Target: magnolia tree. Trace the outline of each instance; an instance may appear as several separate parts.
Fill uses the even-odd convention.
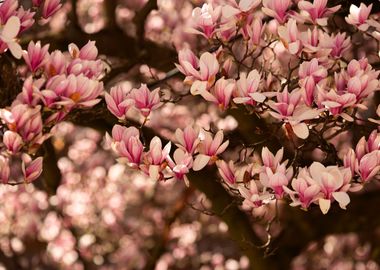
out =
[[[379,175],[380,167],[380,111],[379,98],[380,36],[379,3],[367,4],[348,1],[246,0],[183,1],[160,0],[111,1],[5,0],[0,2],[0,126],[0,269],[327,269],[379,269],[379,236],[380,220],[377,212],[380,201]]]

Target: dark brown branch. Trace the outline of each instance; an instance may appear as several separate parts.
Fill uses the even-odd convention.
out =
[[[157,0],[149,0],[139,12],[137,12],[133,20],[136,26],[136,35],[140,46],[144,46],[145,32],[145,26],[146,20],[148,16],[152,10],[158,9]]]

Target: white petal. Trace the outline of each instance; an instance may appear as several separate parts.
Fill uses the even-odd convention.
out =
[[[255,92],[253,93],[252,93],[249,95],[253,98],[252,99],[260,103],[264,102],[264,101],[266,98],[266,96],[261,93]]]
[[[21,24],[20,23],[20,19],[18,18],[19,17],[13,16],[9,18],[6,23],[1,34],[2,38],[2,40],[6,42],[7,43],[12,40],[16,37],[20,29]]]
[[[202,169],[207,165],[210,160],[210,156],[204,155],[205,154],[200,154],[198,155],[197,155],[194,161],[193,165],[193,169],[194,171],[198,171]]]
[[[159,166],[157,165],[150,165],[149,168],[149,174],[150,178],[152,178],[154,180],[158,180],[159,176]]]
[[[319,205],[321,210],[323,214],[325,214],[329,211],[331,203],[331,201],[326,199],[319,199]]]
[[[11,41],[12,42],[8,42],[7,44],[10,51],[15,58],[20,59],[22,55],[22,49],[21,47],[17,42]]]
[[[297,137],[301,138],[302,139],[306,139],[309,135],[309,131],[308,126],[304,123],[298,123],[300,124],[293,125],[292,128]]]
[[[346,192],[333,192],[332,195],[335,200],[339,203],[339,205],[342,209],[346,209],[346,207],[349,203],[350,202],[350,198]]]

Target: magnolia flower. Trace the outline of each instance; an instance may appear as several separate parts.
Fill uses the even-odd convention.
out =
[[[22,137],[17,133],[9,130],[5,132],[3,136],[3,142],[7,149],[13,154],[19,152],[23,144]]]
[[[354,94],[350,93],[343,93],[341,94],[332,89],[328,92],[318,86],[317,87],[317,102],[319,107],[325,106],[324,107],[326,108],[330,111],[332,115],[340,115],[347,118],[347,120],[349,120],[348,115],[344,114],[342,114],[344,109],[353,106],[356,102],[356,97]]]
[[[309,130],[307,125],[303,121],[311,119],[317,118],[320,112],[319,110],[315,110],[301,103],[300,104],[301,96],[301,92],[296,89],[289,93],[286,87],[285,90],[282,92],[277,93],[277,103],[269,102],[269,106],[276,112],[270,111],[269,113],[274,117],[281,120],[288,122],[291,126],[293,131],[298,137],[302,139],[306,139],[309,135]]]
[[[19,104],[14,106],[8,111],[4,109],[1,111],[0,116],[8,126],[9,130],[16,132],[21,136],[24,142],[30,142],[36,140],[42,136],[42,129],[43,125],[40,110],[40,106],[36,106],[35,108],[31,108],[24,104]]]
[[[301,49],[301,41],[299,37],[299,32],[297,27],[296,20],[292,19],[289,19],[289,20],[285,26],[282,26],[282,25],[278,27],[278,33],[281,40],[284,46],[288,50],[290,54],[297,54]]]
[[[194,24],[194,28],[190,28],[189,31],[191,33],[199,34],[209,39],[210,38],[214,35],[216,26],[219,19],[221,15],[222,8],[223,7],[219,6],[214,9],[211,4],[203,4],[202,8],[197,7],[193,10],[192,15],[193,20]],[[199,29],[201,30],[196,30]]]
[[[151,91],[147,88],[146,84],[141,84],[141,87],[137,89],[135,88],[131,90],[130,97],[134,102],[134,106],[141,112],[144,117],[148,117],[151,111],[156,109],[160,106],[161,106],[160,100],[160,96],[159,94],[160,88],[156,88],[155,90]]]
[[[139,133],[138,129],[134,127],[130,127],[126,128],[118,125],[115,125],[112,131],[112,137],[115,143],[113,145],[113,149],[122,157],[118,159],[119,162],[126,163],[134,167],[140,164],[142,157],[143,149],[144,147],[139,138],[140,133]]]
[[[56,12],[60,9],[62,5],[60,2],[60,0],[44,0],[44,2],[42,8],[42,17],[46,19],[53,15]]]
[[[229,184],[235,184],[237,179],[236,174],[235,176],[236,170],[236,169],[232,160],[228,163],[223,160],[217,160],[216,163],[219,172],[224,181]]]
[[[32,159],[29,155],[23,153],[22,158],[22,170],[24,178],[25,183],[30,183],[35,180],[40,176],[42,172],[42,168],[43,158],[39,157],[33,160]]]
[[[87,41],[89,42],[85,45],[79,50],[79,48],[73,43],[69,44],[69,52],[72,58],[74,59],[79,58],[83,60],[96,60],[96,59],[98,55],[98,51],[95,45],[95,41]]]
[[[247,32],[249,39],[249,41],[252,45],[259,46],[264,44],[262,37],[263,34],[265,30],[266,24],[262,25],[262,20],[258,18],[255,18],[251,24],[247,28]]]
[[[41,99],[41,95],[40,90],[43,85],[46,81],[43,79],[33,80],[33,76],[29,76],[24,82],[23,87],[21,93],[18,94],[16,100],[12,103],[12,107],[18,104],[26,104],[31,106],[34,107],[39,103]]]
[[[253,105],[257,102],[263,102],[266,98],[266,96],[258,92],[261,76],[257,70],[251,70],[248,75],[245,73],[240,73],[240,77],[236,84],[236,89],[234,93],[235,99],[234,97],[233,101],[238,104],[246,104]]]
[[[314,96],[316,89],[316,84],[320,82],[323,79],[327,77],[327,70],[323,66],[319,66],[317,58],[313,58],[310,62],[306,61],[301,64],[299,70],[299,77],[300,79],[299,84],[301,88],[303,98],[307,106],[311,106],[314,100]]]
[[[259,5],[261,1],[259,0],[241,0],[236,3],[236,1],[231,1],[231,5],[227,4],[222,7],[222,13],[224,18],[228,19],[233,16],[236,16],[241,14],[245,15],[250,13]]]
[[[175,132],[175,136],[178,142],[177,146],[185,151],[190,154],[194,154],[200,142],[199,136],[200,128],[197,126],[194,127],[188,126],[182,131],[182,130],[178,128]]]
[[[315,0],[311,3],[307,1],[302,1],[298,2],[298,6],[301,11],[305,11],[308,15],[309,16],[305,16],[306,19],[311,21],[312,23],[317,24],[321,26],[326,26],[327,24],[328,17],[340,9],[341,5],[339,5],[329,8],[326,7],[327,3],[327,0]]]
[[[190,50],[186,49],[181,51],[180,50],[179,59],[180,64],[175,64],[182,74],[186,75],[185,82],[192,84],[190,91],[194,95],[202,94],[210,88],[214,84],[216,76],[219,70],[219,64],[215,55],[208,52],[202,54],[199,61]]]
[[[160,175],[161,171],[166,167],[165,161],[170,152],[171,147],[171,143],[169,141],[166,145],[162,150],[162,145],[161,141],[159,137],[155,136],[151,141],[149,151],[145,154],[144,159],[144,164],[143,168],[144,170],[147,166],[147,170],[148,174],[152,179],[157,180],[163,177],[161,176]]]
[[[294,190],[290,190],[287,186],[283,186],[284,191],[289,194],[292,201],[290,205],[294,207],[297,206],[301,206],[302,209],[307,210],[311,203],[317,202],[319,198],[318,194],[320,193],[320,186],[307,175],[306,177],[302,176],[293,179],[291,185]]]
[[[262,149],[261,156],[263,163],[264,167],[269,168],[273,171],[273,172],[277,170],[277,168],[280,164],[283,158],[284,148],[279,149],[276,153],[275,155],[266,147],[264,146]]]
[[[7,46],[12,54],[15,58],[20,59],[22,55],[22,49],[20,45],[16,42],[16,38],[20,30],[21,23],[19,18],[15,16],[12,16],[7,20],[5,24],[0,31],[0,40],[7,44]]]
[[[281,24],[285,23],[286,20],[288,16],[287,11],[292,1],[288,0],[263,0],[263,6],[262,11],[267,15],[274,18]]]
[[[243,185],[239,185],[238,189],[240,193],[244,199],[242,207],[246,210],[250,210],[256,208],[257,208],[270,201],[271,197],[271,195],[261,186],[260,182],[252,180],[249,184],[248,188]]]
[[[362,183],[366,183],[376,176],[376,175],[380,170],[380,135],[375,129],[369,136],[367,142],[364,136],[360,139],[356,146],[355,152],[351,147],[343,157],[344,166],[350,169],[352,176],[356,173],[360,176],[360,180]]]
[[[313,162],[309,169],[310,175],[313,180],[318,184],[321,190],[323,197],[318,200],[319,205],[321,210],[323,214],[327,213],[331,205],[331,201],[335,199],[339,204],[342,209],[346,209],[346,207],[350,201],[350,199],[346,192],[347,192],[350,186],[351,174],[350,170],[346,168],[342,169],[337,166],[332,166],[324,167],[321,163],[317,162]]]
[[[204,139],[200,142],[199,149],[199,153],[196,157],[194,161],[193,170],[196,171],[200,170],[206,166],[209,162],[213,162],[217,159],[217,155],[218,155],[225,151],[229,143],[228,140],[223,143],[223,139],[224,135],[222,130],[219,130],[213,138],[210,132],[204,132]]]
[[[109,111],[118,118],[125,121],[126,115],[129,110],[135,103],[133,99],[129,98],[127,98],[127,94],[132,90],[125,85],[119,85],[111,88],[110,93],[105,92],[105,100]]]
[[[47,84],[47,88],[52,91],[61,98],[61,101],[58,101],[54,104],[66,106],[68,110],[75,106],[86,107],[91,107],[97,104],[100,100],[99,96],[103,91],[103,83],[96,80],[90,79],[82,75],[76,76],[71,74],[67,77],[63,76],[63,75],[53,78],[59,80],[55,83],[49,81]],[[50,92],[43,91],[43,95],[46,97],[50,97],[55,96]]]
[[[66,58],[61,51],[57,50],[56,50],[51,53],[46,62],[45,71],[46,75],[49,77],[53,77],[53,76],[66,73],[67,63]]]
[[[360,3],[359,7],[355,6],[357,5],[351,4],[350,8],[349,12],[350,11],[349,15],[345,18],[346,22],[357,27],[358,27],[358,29],[362,31],[366,31],[368,29],[369,25],[367,24],[367,20],[370,14],[372,8],[372,4],[371,4],[367,7],[364,3]]]
[[[274,170],[270,167],[263,166],[262,171],[259,175],[260,181],[263,185],[264,186],[273,190],[276,196],[276,198],[282,198],[284,193],[284,191],[283,186],[287,186],[293,175],[293,167],[286,168],[287,161],[286,161],[281,164],[279,163],[275,165]]]
[[[333,58],[338,58],[342,57],[345,52],[350,48],[351,44],[351,38],[349,37],[346,38],[346,33],[339,33],[335,35],[329,36],[329,35],[325,33],[320,39],[320,46],[323,48],[331,49],[330,54]]]
[[[211,92],[204,92],[202,95],[205,99],[216,104],[223,110],[227,108],[230,102],[231,96],[235,88],[235,81],[231,80],[225,80],[224,77],[223,77],[216,82],[214,87],[209,91]]]
[[[49,56],[48,50],[49,48],[49,44],[45,45],[46,46],[41,47],[41,43],[39,40],[36,44],[32,41],[31,41],[28,46],[28,51],[24,51],[23,53],[23,57],[26,63],[31,71],[34,72],[45,64]]]
[[[174,152],[173,157],[174,161],[171,159],[169,155],[167,155],[166,159],[168,163],[168,164],[172,171],[174,175],[174,178],[178,180],[184,180],[188,185],[188,180],[186,176],[193,164],[193,156],[179,148]]]

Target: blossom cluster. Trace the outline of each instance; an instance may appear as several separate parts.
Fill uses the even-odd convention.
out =
[[[224,152],[230,141],[223,142],[224,135],[222,131],[218,131],[215,135],[196,126],[194,127],[188,126],[183,130],[177,129],[175,133],[177,149],[173,152],[173,157],[170,156],[171,146],[171,142],[168,142],[162,149],[162,143],[160,138],[156,136],[150,141],[149,150],[145,150],[144,144],[140,141],[140,131],[135,127],[126,127],[119,125],[114,125],[112,132],[112,136],[106,133],[106,142],[114,151],[119,157],[119,162],[127,164],[133,168],[139,169],[151,178],[155,180],[164,180],[173,178],[179,180],[184,180],[188,183],[187,175],[191,169],[198,171],[202,169],[207,165],[211,165],[218,159],[218,155]]]
[[[203,36],[216,49],[201,53],[199,59],[192,50],[186,47],[179,51],[177,68],[185,77],[184,83],[190,85],[190,94],[199,96],[225,110],[243,105],[248,110],[257,114],[262,119],[272,118],[271,122],[282,124],[293,144],[300,139],[305,140],[304,146],[311,137],[310,132],[322,133],[322,140],[334,138],[334,130],[338,130],[349,123],[357,124],[361,114],[367,111],[375,91],[380,90],[379,77],[380,71],[373,69],[369,59],[363,56],[359,59],[353,59],[351,52],[351,38],[348,32],[339,32],[325,27],[333,14],[339,12],[341,6],[327,7],[327,1],[317,0],[311,2],[298,0],[295,6],[292,1],[266,0],[267,1],[249,0],[216,5],[208,3],[193,10],[193,25],[188,31]],[[378,132],[374,129],[367,140],[363,137],[358,143],[355,151],[351,148],[341,161],[337,160],[337,165],[324,166],[319,160],[307,167],[286,166],[287,162],[280,163],[283,149],[277,153],[276,158],[265,146],[262,151],[262,165],[256,164],[257,160],[245,165],[223,160],[217,162],[219,172],[228,186],[237,186],[244,200],[243,206],[248,208],[257,207],[272,200],[287,197],[292,201],[291,205],[308,209],[311,204],[318,204],[324,214],[329,210],[331,202],[337,201],[343,210],[350,201],[347,192],[359,190],[365,182],[377,178],[380,166]],[[380,24],[370,16],[372,6],[362,4],[358,7],[352,4],[349,15],[345,18],[348,25],[379,42]],[[341,128],[332,126],[337,123],[341,123]],[[375,119],[368,119],[375,124],[379,122]]]
[[[42,46],[40,41],[36,42],[30,41],[27,50],[22,51],[20,45],[11,38],[19,48],[20,52],[15,53],[9,43],[3,43],[4,51],[7,44],[13,55],[17,58],[23,57],[28,69],[27,76],[22,85],[22,89],[10,106],[0,109],[1,129],[0,161],[1,177],[1,183],[18,184],[24,182],[29,183],[38,178],[42,171],[42,157],[35,157],[42,143],[52,135],[56,124],[60,122],[74,109],[80,109],[92,107],[100,101],[99,97],[103,92],[103,84],[100,80],[104,72],[104,63],[98,59],[98,52],[94,42],[90,41],[80,49],[74,44],[69,44],[69,53],[64,53],[58,50],[49,53],[49,44]],[[35,12],[24,11],[22,7],[18,8],[18,2],[5,0],[1,5],[0,10],[4,16],[0,17],[5,23],[2,35],[10,35],[4,32],[9,28],[18,33],[29,27],[33,24],[33,17]],[[61,5],[59,1],[33,1],[34,5],[42,8],[42,18],[49,18]],[[31,22],[26,22],[27,17]]]
[[[62,5],[59,0],[32,0],[33,8],[29,9],[24,9],[24,7],[19,4],[18,0],[5,0],[1,2],[0,11],[0,49],[0,53],[3,53],[9,49],[13,56],[19,59],[22,55],[22,49],[17,40],[17,37],[22,33],[34,25],[35,21],[35,16],[37,15],[43,19],[47,19],[53,15]]]

